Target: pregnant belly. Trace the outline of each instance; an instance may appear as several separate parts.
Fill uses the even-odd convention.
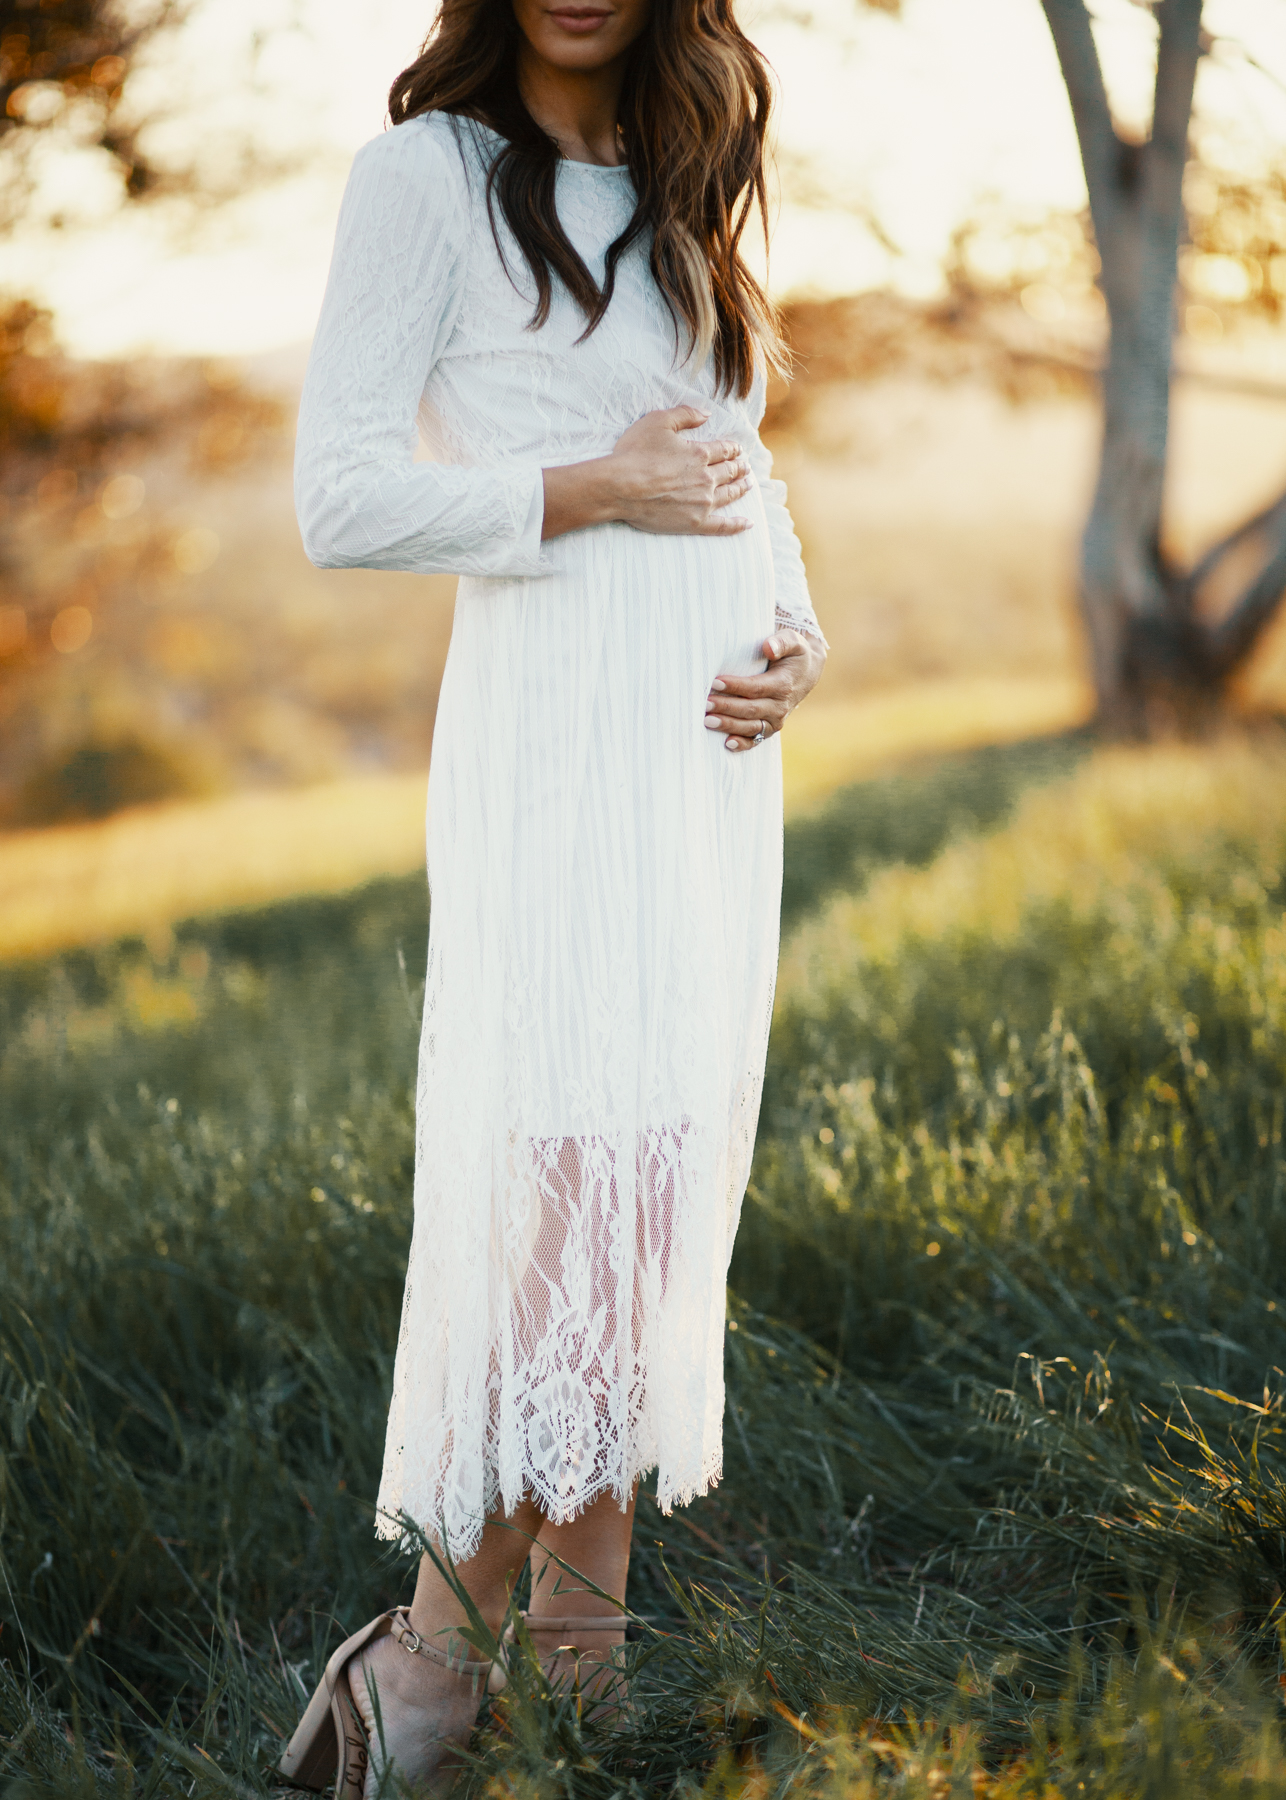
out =
[[[429,871],[443,979],[459,979],[464,1012],[493,990],[502,1027],[493,1055],[498,1066],[522,1066],[523,1117],[533,1135],[564,1136],[592,1129],[610,1069],[624,1056],[623,1082],[650,1120],[677,1130],[689,1119],[712,1120],[726,1103],[678,1073],[704,1070],[711,1080],[737,1060],[741,1013],[726,997],[730,984],[745,984],[763,945],[773,941],[780,874],[780,759],[776,740],[747,755],[732,755],[704,724],[706,697],[715,674],[757,667],[773,618],[773,579],[762,528],[726,539],[663,538],[610,527],[569,539],[558,572],[542,580],[461,582],[454,636],[437,719],[430,785]]]
[[[448,843],[480,829],[490,840],[560,857],[590,818],[609,808],[637,816],[673,813],[676,795],[703,790],[719,808],[727,802],[726,783],[754,786],[767,772],[767,752],[733,758],[704,723],[709,686],[719,673],[751,673],[763,668],[762,646],[774,623],[774,582],[766,528],[762,522],[733,537],[654,536],[619,525],[590,529],[559,540],[558,568],[542,578],[462,579],[436,723],[430,786],[430,831],[445,867]]]
[[[528,666],[559,661],[573,686],[604,677],[627,680],[664,652],[676,679],[683,669],[705,685],[719,672],[743,673],[763,666],[760,650],[774,620],[774,576],[766,526],[756,492],[744,503],[753,528],[729,537],[661,536],[614,524],[571,533],[546,547],[550,573],[534,579],[461,579],[456,621],[458,648],[497,658],[516,657]]]

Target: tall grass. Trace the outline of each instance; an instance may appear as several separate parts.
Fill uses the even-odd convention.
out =
[[[1271,745],[1080,755],[1077,746],[1000,752],[846,793],[792,834],[787,866],[813,868],[814,911],[796,883],[754,1176],[731,1274],[725,1481],[711,1497],[666,1520],[644,1499],[636,1539],[635,1714],[608,1737],[526,1668],[475,1739],[477,1790],[534,1797],[688,1794],[1202,1796],[1286,1794],[1280,1699],[1286,1537],[1283,1069],[1286,1064],[1286,755]],[[0,1000],[3,1405],[0,1776],[23,1794],[257,1794],[329,1644],[406,1589],[407,1567],[376,1548],[370,1528],[408,1227],[412,1082],[424,894],[416,878],[181,928],[167,945],[134,943],[7,971]]]

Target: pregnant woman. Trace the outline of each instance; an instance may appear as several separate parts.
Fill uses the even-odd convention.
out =
[[[703,1493],[721,1474],[725,1278],[756,1129],[777,954],[782,828],[780,728],[817,680],[825,657],[792,526],[757,430],[776,344],[767,302],[737,253],[742,228],[762,195],[768,78],[725,0],[446,0],[423,53],[391,90],[393,128],[357,155],[299,416],[296,499],[307,553],[317,564],[460,574],[456,614],[435,729],[427,815],[431,926],[417,1100],[415,1213],[377,1527],[394,1539],[416,1526],[446,1552],[487,1624],[499,1630],[513,1583],[532,1554],[529,1631],[552,1672],[603,1681],[621,1621],[638,1478],[654,1468],[663,1510]],[[423,1557],[413,1604],[377,1619],[338,1650],[281,1766],[298,1783],[357,1796],[390,1760],[412,1782],[445,1770],[475,1721],[486,1670],[458,1634],[465,1612],[432,1558]]]

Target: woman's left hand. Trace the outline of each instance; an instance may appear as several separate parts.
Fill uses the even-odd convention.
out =
[[[762,674],[751,676],[722,675],[714,681],[707,703],[705,724],[709,730],[727,732],[726,748],[734,753],[747,750],[781,730],[786,718],[817,684],[827,655],[818,638],[789,629],[779,629],[762,647],[770,667]]]

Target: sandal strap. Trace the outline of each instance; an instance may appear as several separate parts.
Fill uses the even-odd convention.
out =
[[[493,1666],[491,1660],[469,1660],[463,1655],[453,1655],[425,1639],[409,1625],[409,1608],[397,1607],[388,1614],[390,1635],[410,1654],[423,1656],[434,1662],[455,1672],[471,1676],[488,1674]]]
[[[565,1616],[561,1617],[523,1613],[521,1618],[529,1631],[585,1632],[622,1630],[628,1622],[623,1613],[617,1615]]]

